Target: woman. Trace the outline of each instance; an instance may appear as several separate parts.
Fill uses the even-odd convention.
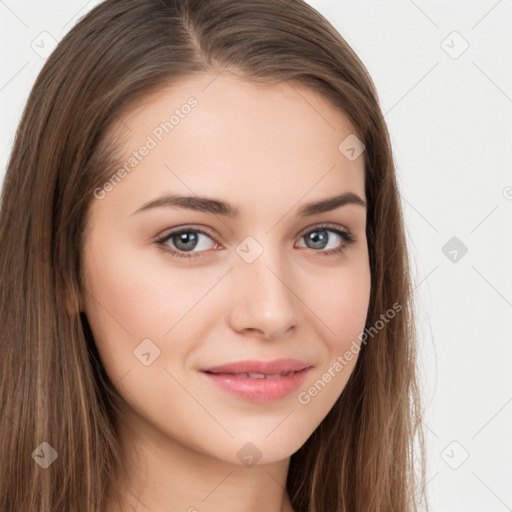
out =
[[[0,510],[19,511],[226,510],[305,511],[413,511],[422,504],[423,458],[419,483],[414,472],[413,442],[416,437],[423,455],[420,406],[415,369],[415,337],[410,280],[402,216],[388,133],[372,82],[362,63],[335,29],[312,8],[300,0],[106,0],[86,15],[57,46],[35,83],[19,127],[3,187],[0,223],[1,259],[2,386]]]

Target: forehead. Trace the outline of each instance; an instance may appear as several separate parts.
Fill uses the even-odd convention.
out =
[[[340,148],[341,142],[354,135],[354,130],[347,117],[315,91],[296,83],[258,84],[244,80],[228,72],[219,75],[205,74],[183,78],[153,93],[121,114],[115,129],[121,136],[119,165],[128,171],[112,194],[133,203],[145,196],[171,192],[223,197],[238,205],[243,213],[244,205],[283,202],[292,204],[304,197],[304,202],[348,191],[356,193],[364,199],[364,155],[354,160],[349,160]]]
[[[189,117],[198,121],[194,123],[194,129],[199,137],[207,134],[210,138],[220,128],[229,129],[232,133],[237,128],[245,128],[238,136],[242,138],[246,132],[251,134],[258,129],[275,136],[280,128],[286,128],[286,133],[297,136],[307,136],[312,140],[323,139],[328,132],[335,137],[352,134],[356,132],[346,115],[319,92],[296,82],[284,81],[277,83],[258,83],[246,80],[228,71],[219,74],[205,73],[183,77],[164,87],[152,92],[122,111],[118,117],[121,122],[116,124],[117,131],[126,132],[127,127],[131,136],[142,135],[155,128],[155,123],[169,121],[174,112],[179,118],[172,123],[189,124],[180,122],[189,115],[187,111],[183,114],[180,110],[188,110],[187,103],[193,98],[197,103],[198,108],[190,109],[194,115]],[[300,126],[294,123],[301,120]],[[199,132],[199,123],[203,129]],[[172,134],[179,135],[179,130]]]

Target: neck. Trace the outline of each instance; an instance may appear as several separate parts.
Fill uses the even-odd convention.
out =
[[[123,467],[122,475],[117,475],[116,486],[121,503],[117,503],[111,495],[105,512],[123,512],[127,510],[138,510],[154,512],[169,512],[173,511],[194,512],[217,512],[234,509],[240,512],[294,512],[286,490],[286,480],[289,467],[290,458],[267,464],[257,464],[251,467],[220,460],[202,452],[194,450],[170,438],[146,423],[138,422],[137,427],[129,430],[121,427],[120,438],[122,451]]]

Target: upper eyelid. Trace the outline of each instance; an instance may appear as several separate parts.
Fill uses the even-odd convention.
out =
[[[182,232],[195,231],[208,236],[216,243],[220,243],[216,239],[216,235],[207,228],[190,225],[185,225],[181,227],[172,228],[167,234],[161,235],[157,235],[154,239],[167,241],[170,237]],[[295,237],[301,237],[308,233],[317,229],[333,230],[334,231],[338,230],[346,233],[353,238],[355,238],[353,232],[344,226],[331,223],[320,223],[318,224],[314,224],[305,228],[298,233]]]
[[[349,234],[352,234],[352,231],[346,227],[342,225],[330,223],[326,222],[328,223],[323,223],[315,224],[300,231],[297,236],[305,234],[316,229],[336,230],[343,231]]]

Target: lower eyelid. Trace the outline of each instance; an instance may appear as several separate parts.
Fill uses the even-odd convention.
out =
[[[159,248],[178,258],[193,258],[209,251],[208,250],[200,251],[194,251],[186,252],[170,247],[166,249],[167,242],[174,236],[184,233],[192,232],[202,234],[210,238],[215,245],[216,246],[222,246],[215,239],[213,235],[201,229],[195,228],[183,228],[170,233],[159,239],[155,242]],[[327,231],[333,233],[342,239],[342,245],[336,249],[324,250],[316,250],[312,249],[313,252],[326,256],[340,252],[352,243],[356,241],[356,239],[350,231],[338,227],[322,226],[317,226],[309,229],[298,236],[299,240],[301,240],[307,235],[314,231]],[[302,247],[302,249],[310,249],[307,247]]]

